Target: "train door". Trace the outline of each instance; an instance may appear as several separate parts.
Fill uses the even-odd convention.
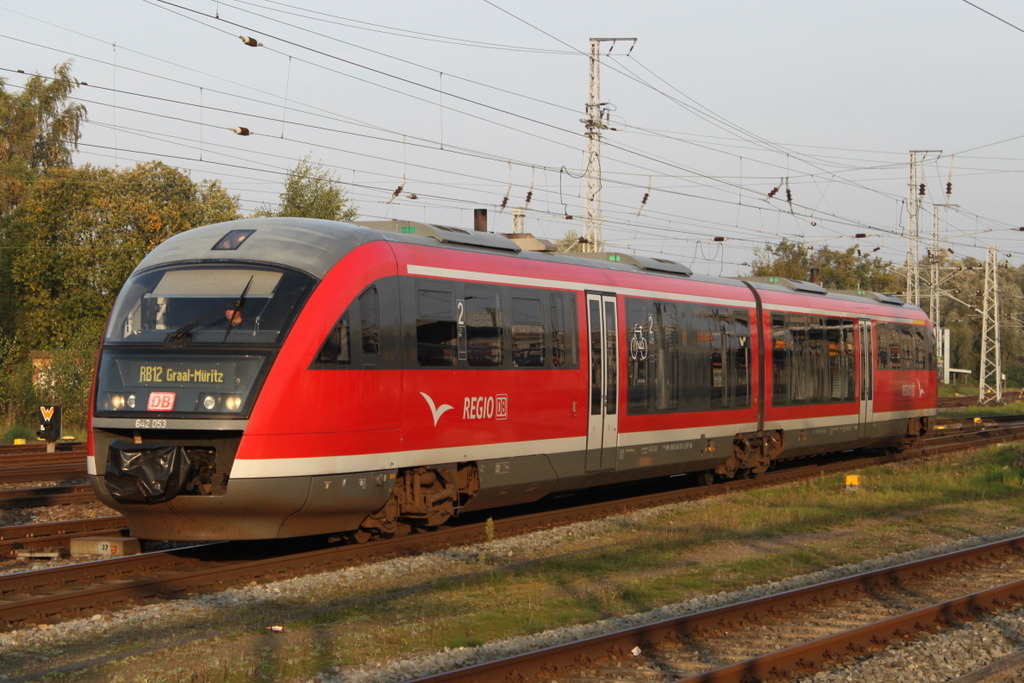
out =
[[[589,417],[586,462],[586,472],[614,469],[615,465],[617,442],[617,427],[618,419],[617,408],[618,388],[617,375],[618,365],[617,304],[614,296],[587,292],[587,297],[590,350],[590,384]]]
[[[874,344],[872,332],[872,324],[870,320],[859,320],[859,333],[861,354],[860,361],[861,370],[860,379],[859,424],[859,437],[864,438],[869,436],[873,409],[873,398],[875,359]]]

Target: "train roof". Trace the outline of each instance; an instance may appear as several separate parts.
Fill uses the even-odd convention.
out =
[[[320,279],[343,257],[363,244],[378,241],[400,242],[489,253],[547,262],[580,265],[630,272],[642,272],[669,277],[737,286],[748,285],[760,291],[786,292],[915,309],[897,297],[876,292],[828,290],[814,283],[779,277],[751,277],[723,278],[695,275],[689,267],[672,260],[619,253],[556,253],[551,243],[529,235],[504,235],[409,221],[394,220],[348,223],[306,218],[261,217],[224,222],[195,228],[169,238],[143,259],[137,270],[178,262],[214,261],[238,261],[271,263],[304,271]]]

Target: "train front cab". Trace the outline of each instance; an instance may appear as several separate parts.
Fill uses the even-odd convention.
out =
[[[362,483],[324,506],[321,492],[337,481],[305,455],[328,455],[334,447],[337,413],[324,409],[329,394],[306,369],[344,304],[335,300],[331,317],[314,308],[338,292],[321,286],[334,265],[360,248],[378,263],[376,276],[395,269],[393,256],[375,231],[308,219],[250,219],[202,227],[175,236],[150,253],[125,285],[112,312],[98,362],[90,429],[89,477],[98,498],[127,517],[133,534],[141,538],[183,540],[270,538],[282,535],[282,522],[304,508],[331,507],[318,516],[332,520],[308,533],[343,528],[386,501],[391,482],[379,476],[353,477]],[[381,416],[388,414],[380,405],[369,408]],[[332,277],[352,280],[342,270]]]

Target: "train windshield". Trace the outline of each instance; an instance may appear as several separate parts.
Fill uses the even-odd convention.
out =
[[[150,270],[134,275],[126,284],[117,300],[106,331],[105,341],[109,343],[156,344],[174,348],[196,345],[278,345],[314,282],[311,277],[296,272],[244,264],[212,264],[179,266]]]

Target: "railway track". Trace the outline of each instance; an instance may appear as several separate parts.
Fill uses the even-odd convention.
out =
[[[56,453],[46,453],[44,445],[0,446],[0,483],[12,483],[86,477],[86,462],[87,450],[84,443],[59,443]]]
[[[838,458],[772,471],[752,479],[739,479],[712,486],[671,489],[622,499],[606,500],[569,508],[555,508],[527,514],[511,509],[506,517],[486,521],[468,516],[457,526],[359,545],[337,545],[338,539],[299,539],[284,543],[223,543],[18,573],[0,577],[0,627],[6,628],[83,616],[138,601],[213,590],[249,582],[271,580],[369,562],[388,556],[415,553],[486,540],[490,534],[510,535],[640,509],[812,478],[867,466],[911,459],[923,455],[919,449],[896,454]],[[1024,426],[1016,425],[947,435],[929,443],[929,451],[956,450],[1024,436]],[[974,438],[971,444],[964,443],[964,438]],[[322,544],[311,549],[310,543]]]
[[[0,489],[0,510],[23,508],[42,507],[93,502],[97,499],[89,484],[73,484],[71,485],[43,486],[13,489]]]
[[[46,445],[43,441],[25,444],[11,445],[6,444],[0,445],[0,461],[9,456],[13,456],[37,454],[46,455]],[[55,448],[57,452],[84,451],[86,447],[85,442],[75,441],[61,441],[56,443]]]
[[[55,551],[64,556],[69,553],[72,539],[93,536],[100,534],[106,536],[118,535],[128,536],[127,521],[119,515],[46,523],[0,527],[0,557],[17,557],[20,551],[36,552],[41,551]]]
[[[490,680],[513,680],[527,683],[571,680],[580,683],[614,680],[623,682],[674,681],[685,683],[749,683],[755,681],[779,681],[814,673],[851,657],[861,657],[888,646],[1024,604],[1024,537],[996,543],[719,608],[420,679],[417,683],[467,683]]]

